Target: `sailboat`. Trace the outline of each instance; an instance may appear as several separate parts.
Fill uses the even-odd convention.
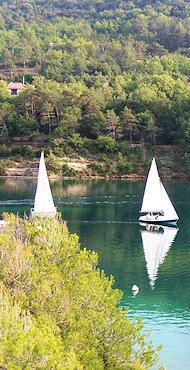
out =
[[[42,150],[39,166],[38,173],[37,184],[34,203],[34,208],[31,209],[31,212],[32,216],[45,216],[54,217],[56,213],[56,208],[54,205],[54,203],[50,187],[46,169],[44,157],[44,153]]]
[[[151,287],[153,290],[155,286],[155,282],[157,278],[159,266],[163,263],[168,252],[174,241],[178,231],[178,228],[160,225],[153,225],[147,224],[145,229],[141,231],[141,235],[147,271]]]
[[[153,158],[146,182],[143,199],[141,209],[140,211],[141,215],[139,218],[139,222],[142,222],[154,224],[171,224],[175,225],[179,218],[166,191],[160,179],[158,172],[156,163],[155,158]]]

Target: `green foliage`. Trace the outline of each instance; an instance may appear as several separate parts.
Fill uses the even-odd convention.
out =
[[[0,341],[0,366],[6,368],[64,369],[68,370],[75,369],[148,369],[156,362],[157,353],[147,341],[147,336],[142,333],[142,325],[140,320],[130,321],[127,315],[127,311],[117,307],[121,294],[118,290],[113,289],[114,277],[107,278],[104,273],[97,268],[97,254],[80,248],[77,235],[69,233],[65,224],[61,220],[45,218],[20,219],[12,215],[3,215],[8,223],[6,228],[0,235],[0,298],[1,302],[0,313],[1,336]]]
[[[88,165],[88,170],[89,168],[92,172],[92,175],[97,176],[104,176],[109,174],[109,166],[107,164],[100,162],[102,163],[93,162]]]
[[[57,156],[59,157],[72,155],[73,154],[73,150],[69,144],[65,139],[61,138],[55,138],[54,140],[50,139],[51,147],[53,147],[53,153]]]
[[[113,138],[111,137],[100,135],[95,141],[98,148],[101,152],[110,153],[112,153],[116,151],[117,150],[117,146]]]
[[[10,96],[9,92],[7,88],[7,83],[1,79],[0,82],[0,101],[6,101],[6,98],[7,100]]]
[[[8,122],[7,127],[8,125],[8,129],[11,136],[29,136],[34,132],[38,132],[39,126],[37,122],[34,117],[30,116],[28,113],[21,115],[16,112],[14,112],[9,116],[7,120]]]
[[[73,134],[73,136],[69,139],[69,143],[72,144],[70,145],[77,149],[81,149],[84,145],[84,141],[82,137],[81,138],[80,134]]]
[[[6,174],[7,167],[5,163],[1,160],[0,163],[0,176],[2,176]]]
[[[47,169],[50,173],[59,174],[61,173],[61,165],[58,160],[58,159],[55,154],[51,151],[50,151],[49,155],[47,157],[46,161],[46,165]]]
[[[62,165],[61,170],[63,176],[70,176],[68,177],[76,176],[77,174],[75,170],[71,168],[66,164],[66,163]]]
[[[190,156],[189,152],[186,152],[184,156],[184,162],[186,169],[187,174],[190,175]]]
[[[28,145],[21,145],[23,146],[17,145],[13,145],[9,150],[10,155],[13,156],[19,156],[27,158],[32,158],[39,157],[40,151],[41,150],[34,150],[32,146]]]
[[[130,164],[126,157],[122,156],[121,152],[120,154],[119,152],[118,154],[117,169],[119,174],[126,174],[133,173],[134,171],[134,169],[131,163]]]
[[[7,158],[9,156],[10,152],[9,146],[8,148],[5,144],[2,145],[1,143],[0,148],[0,157],[3,158]]]

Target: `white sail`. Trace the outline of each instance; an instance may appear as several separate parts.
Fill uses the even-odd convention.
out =
[[[172,204],[162,183],[159,177],[155,159],[153,158],[151,166],[148,175],[145,188],[141,209],[140,213],[152,214],[150,213],[156,214],[156,213],[160,214],[158,220],[160,222],[175,221],[175,222],[179,219],[177,214]],[[142,216],[138,219],[145,222],[150,220],[146,220],[146,216]],[[154,221],[151,218],[150,221]]]
[[[162,196],[162,200],[164,211],[164,215],[169,219],[174,219],[178,220],[178,216],[173,206],[172,202],[171,202],[167,193],[162,183],[161,184]]]
[[[35,216],[50,216],[54,217],[56,213],[56,208],[55,208],[49,183],[44,158],[44,154],[42,151],[39,166],[38,174],[36,191],[35,196],[34,207],[31,213]]]
[[[161,182],[159,177],[155,159],[153,158],[147,179],[143,198],[141,210],[143,213],[155,211],[163,211],[162,197],[161,192]]]
[[[150,229],[141,230],[141,235],[146,264],[146,267],[151,287],[154,288],[156,279],[157,279],[159,266],[163,263],[168,252],[170,248],[173,243],[179,229],[171,227],[154,225],[148,225]]]

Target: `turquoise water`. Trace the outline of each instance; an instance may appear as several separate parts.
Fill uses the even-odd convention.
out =
[[[75,180],[52,181],[51,186],[57,209],[62,212],[62,216],[67,222],[71,232],[76,232],[80,237],[81,245],[99,253],[99,266],[104,269],[106,274],[115,276],[115,286],[123,291],[121,305],[129,307],[129,314],[131,318],[138,316],[143,317],[144,331],[151,329],[151,338],[155,346],[159,344],[163,345],[160,355],[160,362],[165,364],[167,370],[189,370],[190,356],[190,220],[190,183],[179,181],[164,181],[165,186],[174,204],[180,218],[177,229],[146,230],[138,225],[137,221],[144,185],[144,181],[108,180],[87,181]],[[33,203],[35,188],[35,180],[7,179],[0,179],[0,212],[12,212],[21,214],[28,213]],[[135,297],[132,293],[131,288],[133,284],[137,284],[141,290]]]

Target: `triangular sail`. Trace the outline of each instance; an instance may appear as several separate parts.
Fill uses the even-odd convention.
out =
[[[47,215],[54,216],[56,212],[56,208],[55,208],[49,183],[44,158],[44,154],[42,151],[39,166],[37,184],[35,197],[33,213],[35,215],[40,215],[45,216]]]
[[[153,158],[146,182],[144,194],[142,203],[141,212],[146,213],[146,212],[163,211],[162,199],[161,188],[161,182],[159,177],[155,159]]]
[[[164,211],[164,215],[169,219],[174,219],[178,220],[178,216],[173,206],[172,202],[171,202],[167,193],[162,183],[161,184],[162,196],[162,200]]]
[[[141,235],[146,264],[147,271],[151,287],[154,288],[155,282],[157,278],[159,266],[163,263],[166,256],[170,248],[173,243],[178,231],[177,228],[168,227],[164,226],[160,227],[156,226],[150,226],[150,229],[155,230],[155,227],[158,227],[158,231],[145,230],[141,230]]]
[[[159,177],[155,159],[153,158],[151,166],[148,175],[145,187],[141,210],[140,212],[143,213],[159,213],[159,212],[164,214],[164,218],[170,220],[178,220],[178,216],[172,204],[162,183]]]

